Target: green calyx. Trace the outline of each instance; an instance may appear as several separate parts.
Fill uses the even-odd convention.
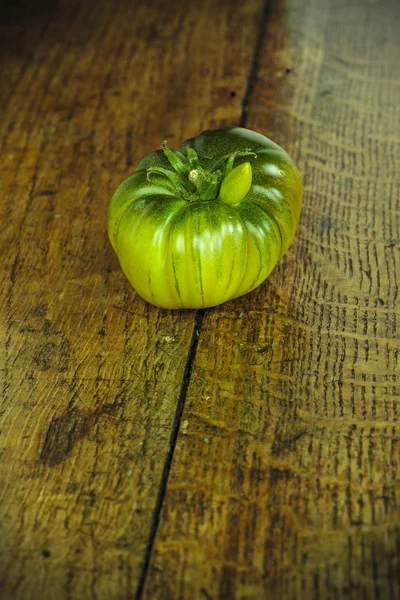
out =
[[[191,202],[214,200],[218,198],[229,204],[234,204],[240,201],[247,193],[251,187],[252,172],[250,163],[243,163],[233,170],[233,165],[236,158],[244,156],[256,156],[254,152],[248,151],[236,151],[222,157],[211,171],[204,169],[199,163],[199,159],[195,150],[190,147],[186,147],[187,157],[187,162],[183,160],[185,157],[180,158],[178,154],[169,149],[164,140],[162,148],[173,170],[160,167],[152,167],[147,170],[147,177],[156,174],[161,175],[169,180],[173,184],[177,195]]]

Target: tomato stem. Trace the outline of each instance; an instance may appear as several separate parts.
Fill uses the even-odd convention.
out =
[[[252,183],[252,169],[249,162],[245,162],[230,171],[230,172],[222,181],[219,192],[219,199],[224,203],[232,205],[237,204],[243,200],[250,190]]]
[[[166,140],[162,142],[162,148],[171,165],[178,174],[185,178],[187,177],[187,167],[177,155],[171,150],[167,146]]]
[[[236,158],[248,156],[252,156],[256,157],[257,155],[253,151],[247,150],[249,151],[236,151],[232,153],[223,156],[217,163],[214,170],[224,167],[223,174],[224,179],[232,170],[234,162]]]
[[[154,174],[158,174],[163,176],[168,179],[177,190],[183,188],[189,193],[193,192],[193,188],[187,178],[180,177],[177,173],[168,169],[161,167],[152,167],[147,169],[147,178],[150,179],[150,176]]]
[[[211,171],[204,169],[199,163],[198,153],[192,147],[186,146],[187,163],[181,160],[186,158],[181,154],[182,158],[175,152],[167,147],[166,140],[162,144],[162,149],[170,164],[173,170],[161,167],[152,167],[147,170],[148,179],[153,174],[158,174],[167,178],[174,187],[177,194],[182,197],[191,202],[215,200],[218,196],[222,182],[232,171],[234,162],[236,158],[246,156],[256,156],[255,152],[247,151],[236,151],[222,157]]]

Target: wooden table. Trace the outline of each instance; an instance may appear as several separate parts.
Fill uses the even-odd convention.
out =
[[[6,1],[0,10],[1,202],[2,343],[0,597],[9,600],[121,600],[400,599],[399,371],[400,170],[400,4],[395,0],[255,0],[149,1],[112,0]],[[171,147],[207,128],[239,123],[273,138],[294,156],[304,181],[304,206],[295,242],[266,283],[249,295],[207,311],[169,311],[153,308],[135,295],[123,275],[106,235],[106,208],[112,192],[143,156],[166,139]]]

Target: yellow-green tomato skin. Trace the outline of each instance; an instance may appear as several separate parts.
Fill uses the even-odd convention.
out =
[[[209,130],[184,143],[175,153],[185,163],[189,147],[196,151],[199,164],[206,171],[212,172],[220,163],[222,157],[235,153],[244,153],[235,158],[233,168],[224,178],[213,200],[191,200],[192,196],[182,192],[175,181],[156,168],[173,171],[171,164],[163,151],[152,152],[143,159],[133,174],[118,187],[109,205],[108,214],[108,233],[123,270],[134,289],[147,301],[157,306],[169,309],[194,309],[214,306],[250,292],[266,279],[293,240],[300,214],[302,193],[300,176],[294,163],[287,153],[268,138],[246,129],[236,127],[220,130]],[[239,178],[236,186],[235,177]]]

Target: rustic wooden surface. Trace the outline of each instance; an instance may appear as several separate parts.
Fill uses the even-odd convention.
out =
[[[270,135],[290,150],[304,175],[305,204],[296,241],[267,283],[254,293],[205,313],[145,590],[145,598],[239,598],[244,600],[264,598],[400,598],[400,524],[399,361],[400,342],[398,288],[400,272],[400,4],[322,0],[274,2],[266,23],[257,81],[250,103],[246,126]]]
[[[399,598],[400,540],[399,429],[399,366],[400,128],[400,6],[396,1],[276,0],[268,7],[261,0],[185,2],[93,2],[8,2],[0,7],[1,316],[3,394],[0,412],[0,597],[6,599],[220,599]],[[105,210],[112,190],[134,167],[139,158],[167,138],[172,147],[204,128],[239,123],[269,135],[291,152],[303,175],[305,193],[303,214],[295,242],[267,283],[248,296],[212,310],[167,312],[148,306],[130,290],[105,234]]]
[[[0,564],[3,598],[131,598],[136,590],[146,550],[180,395],[187,357],[195,323],[195,313],[159,311],[135,297],[125,279],[106,236],[105,221],[107,203],[117,184],[133,170],[135,162],[167,138],[172,146],[212,124],[237,122],[241,113],[240,98],[244,95],[253,54],[253,39],[257,32],[260,2],[216,4],[211,0],[188,12],[183,0],[170,12],[168,3],[82,2],[66,0],[58,5],[35,3],[3,9],[1,38],[3,50],[1,144],[2,301],[3,371],[2,435]],[[210,17],[215,27],[207,28]]]

